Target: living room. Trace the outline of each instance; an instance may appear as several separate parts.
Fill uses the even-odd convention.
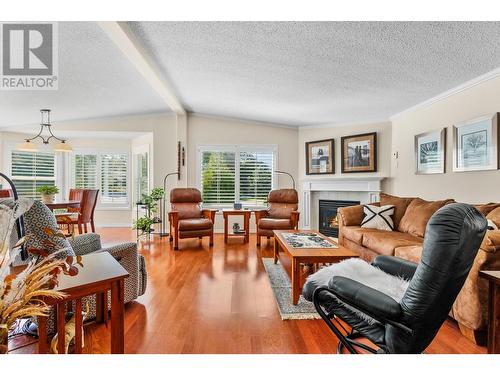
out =
[[[133,4],[117,13],[77,19],[63,12],[55,18],[43,13],[23,17],[17,12],[1,22],[3,60],[0,96],[0,174],[1,253],[0,352],[10,358],[39,353],[98,354],[494,354],[500,352],[500,256],[499,139],[500,49],[497,45],[500,23],[483,16],[467,22],[467,8],[460,22],[436,12],[412,21],[407,15],[389,20],[375,13],[331,21],[319,15],[279,17],[270,9],[247,19],[238,13],[223,19],[178,15],[157,18],[152,9],[135,17]],[[494,355],[482,356],[485,368],[495,365]],[[33,286],[34,294],[19,295]],[[187,364],[181,355],[175,365]],[[12,17],[36,21],[15,22]]]

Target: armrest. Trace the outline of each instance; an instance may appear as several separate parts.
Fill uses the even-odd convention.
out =
[[[354,205],[356,206],[351,206],[338,208],[338,214],[339,226],[343,225],[344,226],[360,226],[364,217],[364,205]]]
[[[345,277],[335,276],[330,281],[328,286],[339,300],[365,313],[375,319],[383,323],[388,320],[398,322],[401,316],[401,309],[400,304],[390,297],[385,294],[378,291],[363,284]]]
[[[292,211],[291,214],[291,221],[294,229],[297,229],[300,216],[300,213],[297,211]]]
[[[401,277],[410,280],[413,276],[417,268],[417,264],[404,259],[392,256],[386,256],[383,255],[375,257],[372,263],[373,266],[378,268],[387,273],[392,275]]]
[[[488,253],[496,253],[500,248],[500,229],[498,230],[487,230],[485,237],[483,239],[480,249]]]
[[[174,227],[177,227],[178,223],[179,212],[177,211],[170,211],[168,214],[170,225]]]
[[[213,222],[211,223],[215,223],[215,216],[218,211],[219,210],[213,209],[203,209],[202,212],[203,217],[204,217],[211,220]]]
[[[266,217],[268,215],[268,211],[266,210],[258,210],[254,211],[254,212],[256,220],[256,224],[258,224],[259,220]]]
[[[95,252],[102,249],[102,247],[99,234],[93,233],[88,233],[77,236],[73,239],[68,239],[74,251],[77,256],[84,255]]]

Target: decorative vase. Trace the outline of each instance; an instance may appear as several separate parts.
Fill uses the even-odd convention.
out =
[[[55,194],[42,194],[42,202],[46,204],[49,203],[53,203],[55,199]]]
[[[9,332],[8,328],[6,324],[0,324],[0,354],[7,354],[8,350],[8,332]]]

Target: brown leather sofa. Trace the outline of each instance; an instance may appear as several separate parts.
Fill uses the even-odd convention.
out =
[[[268,198],[268,206],[266,210],[255,211],[257,232],[257,246],[260,246],[262,236],[269,238],[273,236],[273,230],[278,230],[297,229],[299,219],[298,204],[298,192],[294,189],[280,189],[270,191]]]
[[[174,249],[178,251],[178,244],[179,238],[197,238],[201,239],[205,236],[210,236],[209,245],[213,247],[213,235],[216,210],[202,209],[201,206],[202,200],[201,193],[198,189],[192,188],[173,188],[170,193],[171,212],[169,212],[170,230],[170,241],[174,240]]]
[[[382,193],[380,201],[373,205],[395,205],[395,211],[393,218],[396,230],[391,232],[374,229],[360,228],[364,215],[362,205],[339,208],[338,214],[339,228],[339,243],[358,252],[362,258],[370,262],[376,255],[392,255],[418,263],[421,256],[426,224],[434,212],[446,204],[453,202],[452,199],[431,202],[418,198],[397,197]],[[458,322],[462,334],[478,344],[484,344],[488,318],[488,308],[487,299],[488,287],[486,282],[478,277],[478,271],[482,269],[493,269],[500,270],[500,230],[488,230],[468,277],[450,312],[450,316]],[[500,203],[490,203],[482,205],[476,205],[476,208],[500,227]]]

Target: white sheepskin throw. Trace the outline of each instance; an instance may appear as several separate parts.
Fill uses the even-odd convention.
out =
[[[319,286],[328,286],[331,279],[335,276],[342,276],[354,280],[385,294],[389,296],[399,303],[403,297],[410,282],[402,278],[388,274],[378,268],[372,266],[368,263],[358,258],[351,258],[324,268],[308,277],[307,281],[312,280]],[[352,311],[358,316],[370,324],[375,324],[377,321],[349,305],[340,302],[347,308]]]

